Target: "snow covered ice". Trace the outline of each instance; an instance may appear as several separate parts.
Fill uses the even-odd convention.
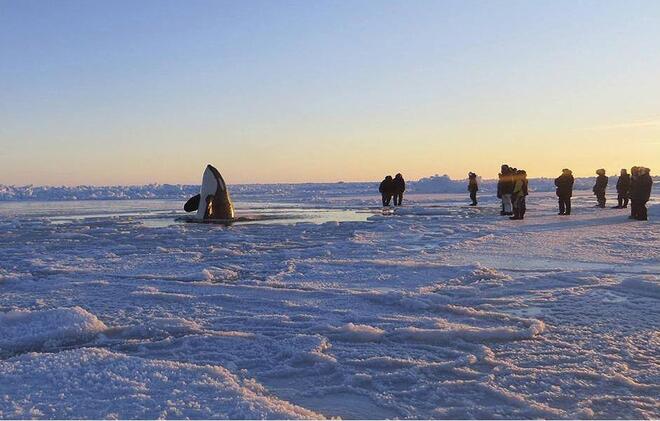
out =
[[[383,216],[368,185],[327,184],[321,192],[309,187],[273,186],[232,191],[238,214],[252,216],[251,222],[225,226],[176,222],[183,202],[172,198],[130,201],[0,202],[0,418],[660,418],[660,204],[650,204],[650,222],[629,221],[626,210],[594,209],[591,192],[577,192],[571,217],[556,216],[556,198],[552,192],[532,192],[525,221],[501,219],[495,197],[481,193],[479,208],[467,208],[467,194],[408,194],[394,216]],[[178,200],[189,193],[182,187],[168,190]]]

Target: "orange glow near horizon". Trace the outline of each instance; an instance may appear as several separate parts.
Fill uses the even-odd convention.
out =
[[[177,151],[176,142],[164,142],[162,149],[156,151],[134,146],[128,141],[125,148],[116,148],[113,155],[84,157],[66,150],[67,156],[53,149],[46,160],[33,160],[31,167],[20,166],[9,173],[6,166],[0,170],[0,184],[71,185],[118,185],[158,183],[183,184],[198,184],[205,165],[212,162],[230,184],[378,181],[385,175],[401,172],[407,180],[416,180],[424,177],[447,174],[453,179],[464,179],[471,170],[485,179],[495,179],[502,162],[526,170],[530,178],[558,176],[562,168],[571,168],[576,176],[594,176],[596,168],[605,168],[608,175],[617,175],[620,169],[642,164],[656,171],[660,166],[660,143],[652,140],[658,134],[658,127],[648,125],[640,134],[638,128],[633,129],[637,135],[626,133],[632,129],[581,130],[542,136],[535,133],[526,136],[521,133],[495,135],[491,128],[491,142],[476,140],[482,133],[415,133],[408,136],[403,132],[364,133],[307,143],[279,141],[220,146],[216,152],[205,146]],[[630,139],[622,151],[620,138]],[[450,141],[450,137],[467,139],[463,141]]]

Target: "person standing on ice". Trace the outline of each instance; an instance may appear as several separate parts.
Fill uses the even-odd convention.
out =
[[[629,174],[627,173],[626,169],[621,169],[620,175],[617,181],[616,187],[618,196],[617,199],[619,205],[612,207],[616,209],[627,208],[629,200],[631,179]]]
[[[596,207],[605,208],[606,198],[605,194],[608,182],[608,178],[605,174],[605,169],[600,168],[596,172],[597,176],[595,184],[593,188],[593,192],[597,198],[597,203]]]
[[[382,196],[382,203],[383,207],[390,206],[391,199],[394,194],[394,181],[390,175],[387,175],[384,180],[380,183],[379,190]]]
[[[395,176],[393,181],[394,185],[394,206],[401,206],[404,192],[406,187],[404,178],[403,178],[402,174],[398,173]]]
[[[501,200],[501,210],[500,215],[503,215],[504,209],[504,205],[502,200],[502,193],[501,189],[502,183],[502,176],[503,178],[502,172],[498,173],[497,193],[496,197]]]
[[[470,194],[470,198],[472,202],[469,206],[477,206],[477,195],[478,189],[477,176],[475,173],[471,172],[468,175],[469,179],[468,184],[468,190]]]
[[[637,198],[640,194],[637,192],[639,184],[638,185],[639,177],[639,167],[633,166],[631,169],[631,174],[630,185],[629,189],[631,214],[630,213],[629,219],[636,219],[639,207]]]
[[[511,198],[513,191],[513,175],[511,170],[508,165],[504,164],[501,167],[501,171],[499,175],[498,190],[498,198],[501,198],[502,204],[502,208],[501,215],[513,215],[512,203]]]
[[[513,216],[508,219],[514,220],[522,220],[526,211],[526,197],[528,194],[528,181],[526,177],[526,172],[523,170],[518,170],[514,177],[514,186],[512,198],[513,212]]]
[[[636,182],[636,186],[634,196],[631,197],[636,208],[635,219],[644,221],[648,220],[646,204],[649,201],[652,189],[653,182],[649,168],[639,167],[638,172],[639,176]]]
[[[565,168],[559,177],[555,179],[556,193],[558,197],[559,209],[559,215],[571,215],[571,200],[574,181],[574,178],[571,170]]]

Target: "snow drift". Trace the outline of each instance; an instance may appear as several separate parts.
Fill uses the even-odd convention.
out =
[[[94,315],[79,307],[37,311],[29,311],[19,310],[0,314],[0,353],[17,352],[28,350],[45,349],[85,342],[93,338],[99,333],[107,329],[106,325]]]
[[[0,418],[113,419],[199,418],[204,419],[321,419],[321,415],[268,395],[263,386],[251,379],[240,379],[221,366],[199,365],[168,361],[152,360],[129,356],[100,349],[78,349],[51,354],[31,353],[0,362],[0,370],[3,374],[3,380],[0,384]],[[73,405],[65,397],[75,397],[77,404]]]

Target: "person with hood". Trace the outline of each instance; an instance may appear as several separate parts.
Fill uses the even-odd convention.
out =
[[[526,177],[526,171],[522,170],[518,170],[514,178],[514,186],[512,198],[513,198],[513,216],[508,219],[514,220],[522,220],[526,211],[526,197],[528,194],[528,181]]]
[[[468,184],[468,190],[470,194],[470,198],[472,202],[469,206],[477,206],[477,193],[478,189],[477,176],[475,173],[471,172],[468,175],[469,179]]]
[[[636,215],[635,219],[644,221],[648,220],[646,204],[649,201],[652,189],[653,182],[649,168],[639,167],[638,170],[638,177],[637,184],[634,195],[632,199],[636,206]]]
[[[559,209],[559,215],[571,215],[571,200],[574,181],[574,178],[571,170],[565,168],[559,177],[555,179],[556,193],[558,197]]]
[[[394,206],[401,206],[404,192],[406,187],[404,178],[403,178],[402,174],[398,173],[394,178],[393,182],[394,184]]]
[[[393,178],[389,175],[380,183],[379,190],[382,196],[382,203],[383,207],[390,206],[390,203],[395,190]]]
[[[631,180],[630,176],[625,169],[621,169],[620,175],[617,181],[616,187],[618,196],[617,199],[619,205],[612,207],[616,209],[626,208],[628,207],[630,191],[630,186]]]
[[[605,174],[605,169],[600,168],[596,172],[597,176],[595,184],[593,188],[593,192],[597,198],[597,203],[596,207],[605,208],[606,199],[605,194],[608,182],[608,178]]]
[[[512,202],[511,198],[513,191],[513,178],[512,169],[508,165],[504,164],[501,167],[501,171],[499,175],[498,188],[498,198],[501,198],[502,204],[502,208],[501,215],[513,215]]]

